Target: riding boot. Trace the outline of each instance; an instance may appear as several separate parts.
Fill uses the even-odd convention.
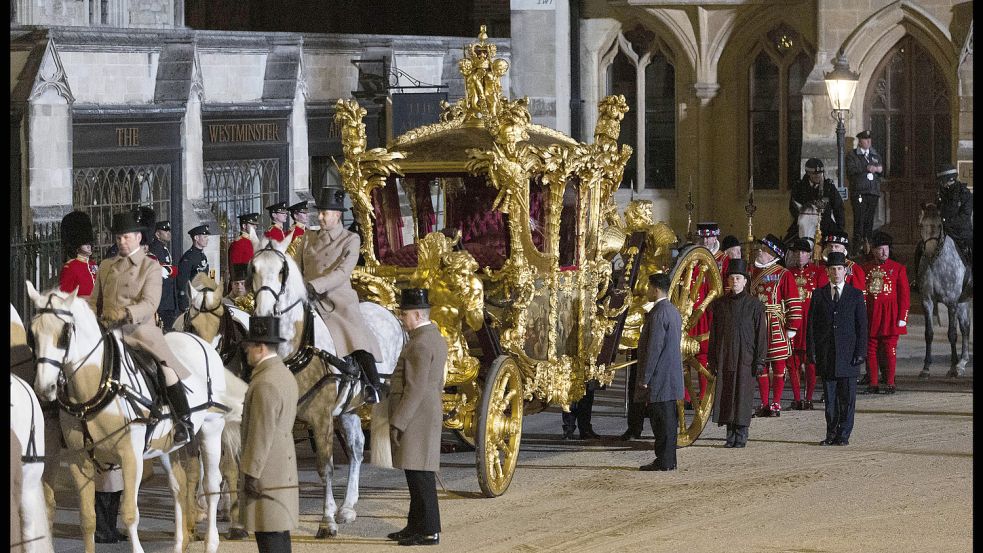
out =
[[[361,368],[363,376],[368,380],[364,387],[364,395],[366,404],[375,404],[380,401],[379,390],[381,386],[374,356],[370,353],[363,350],[355,350],[351,355]]]
[[[121,492],[97,492],[95,494],[95,503],[96,525],[95,534],[94,538],[96,543],[117,543],[118,539],[116,529],[116,522],[118,511],[118,498],[116,505],[116,510],[113,510],[113,500],[114,496],[118,497]]]
[[[123,533],[122,534],[116,524],[118,516],[121,501],[122,491],[110,492],[111,497],[108,514],[109,523],[117,541],[127,541],[128,539],[127,535]]]
[[[173,438],[175,444],[181,444],[189,442],[192,432],[192,424],[190,418],[190,410],[186,396],[181,381],[166,388],[167,392],[167,396],[171,406],[174,426],[174,433]]]

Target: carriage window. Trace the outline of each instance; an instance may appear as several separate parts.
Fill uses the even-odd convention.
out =
[[[547,207],[548,193],[541,183],[538,179],[530,180],[529,195],[529,223],[533,244],[542,254],[545,250],[546,237],[547,229]]]
[[[486,180],[485,176],[459,176],[461,187],[456,186],[457,180],[445,179],[446,217],[446,227],[449,232],[460,231],[462,236],[461,246],[472,255],[481,267],[501,268],[510,251],[509,234],[505,215],[490,208],[498,193]]]
[[[563,206],[561,212],[559,234],[559,265],[564,268],[578,265],[577,252],[577,235],[579,219],[579,197],[577,188],[573,182],[568,182],[563,195]]]

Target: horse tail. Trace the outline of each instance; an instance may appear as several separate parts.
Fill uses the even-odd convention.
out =
[[[383,395],[380,401],[374,405],[372,411],[370,428],[371,438],[371,463],[381,468],[394,468],[392,462],[392,452],[390,440],[389,407],[389,395]]]

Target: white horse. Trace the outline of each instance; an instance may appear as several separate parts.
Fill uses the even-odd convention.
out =
[[[139,516],[137,500],[145,459],[159,458],[168,476],[175,503],[175,528],[184,526],[180,484],[171,465],[169,454],[181,448],[173,444],[171,419],[165,416],[159,417],[148,406],[148,385],[141,372],[134,368],[133,359],[125,349],[119,329],[103,333],[87,301],[77,301],[76,292],[68,294],[56,290],[40,293],[28,282],[28,295],[38,309],[31,324],[38,360],[35,390],[45,401],[57,401],[72,417],[62,413],[62,427],[69,450],[70,472],[80,495],[80,516],[86,553],[95,552],[94,477],[98,466],[120,465],[123,475],[122,520],[127,527],[132,553],[144,553],[138,536]],[[220,475],[218,469],[221,435],[225,422],[225,414],[216,407],[203,408],[210,400],[226,405],[242,404],[243,397],[232,397],[226,389],[225,376],[218,353],[201,339],[188,333],[173,332],[165,335],[165,341],[178,358],[193,374],[182,382],[187,386],[193,429],[201,447],[209,509],[206,553],[216,553],[219,544],[216,517]],[[183,552],[183,532],[175,531],[174,553]]]
[[[238,396],[244,397],[248,385],[241,379],[243,367],[236,362],[237,350],[240,346],[239,341],[225,326],[236,323],[241,326],[240,334],[248,331],[250,314],[224,302],[218,284],[204,273],[200,273],[189,285],[189,310],[175,320],[174,330],[192,332],[214,347],[226,363],[226,386]],[[247,538],[247,534],[239,518],[238,487],[241,450],[241,422],[243,405],[229,405],[231,410],[226,417],[226,424],[222,434],[222,452],[220,466],[225,485],[220,500],[220,508],[230,523],[227,539],[234,540]],[[205,496],[200,496],[198,503],[195,507],[204,511],[205,507],[201,503]],[[230,371],[230,366],[236,370]]]
[[[316,537],[320,539],[337,535],[337,522],[345,523],[355,521],[360,471],[364,448],[364,436],[357,410],[364,403],[361,380],[347,377],[333,365],[324,363],[315,355],[313,360],[295,374],[301,398],[297,416],[312,428],[316,448],[318,472],[325,484],[325,492],[322,517]],[[253,239],[255,253],[251,263],[251,286],[256,295],[254,316],[280,316],[281,334],[286,340],[277,351],[286,360],[300,349],[308,303],[307,291],[298,265],[285,251],[291,240],[289,234],[283,242]],[[381,377],[391,375],[406,338],[398,319],[383,306],[362,301],[360,311],[379,343],[383,358],[376,363]],[[339,418],[345,439],[346,452],[349,459],[349,469],[346,495],[335,522],[336,506],[332,490],[333,470],[332,453],[334,416]],[[388,400],[383,400],[372,409],[372,463],[385,467],[392,467],[388,423]],[[333,355],[335,346],[322,319],[315,313],[312,320],[315,348]]]
[[[48,514],[42,483],[45,449],[44,419],[38,399],[30,385],[22,379],[12,374],[10,378],[10,427],[14,432],[21,446],[20,453],[23,465],[20,505],[23,550],[28,553],[53,552]],[[11,304],[11,346],[27,346],[26,334],[22,320]]]
[[[970,333],[969,301],[972,297],[972,270],[963,262],[951,237],[945,234],[938,209],[933,203],[926,203],[922,205],[918,222],[922,240],[923,253],[916,269],[918,282],[925,314],[925,333],[926,353],[920,378],[928,378],[932,357],[932,346],[934,331],[932,316],[938,302],[945,305],[948,312],[948,337],[951,351],[949,377],[963,376],[968,362],[968,341]],[[962,337],[961,355],[957,355],[957,323]]]

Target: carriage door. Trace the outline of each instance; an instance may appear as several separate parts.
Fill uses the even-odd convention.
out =
[[[920,238],[917,223],[921,202],[935,201],[937,190],[934,174],[938,164],[952,159],[951,96],[941,70],[928,53],[910,36],[905,36],[883,59],[876,70],[864,104],[865,126],[871,130],[874,148],[881,152],[885,160],[881,205],[875,226],[883,222],[883,229],[894,237],[893,253],[901,263],[912,264],[915,247]]]

